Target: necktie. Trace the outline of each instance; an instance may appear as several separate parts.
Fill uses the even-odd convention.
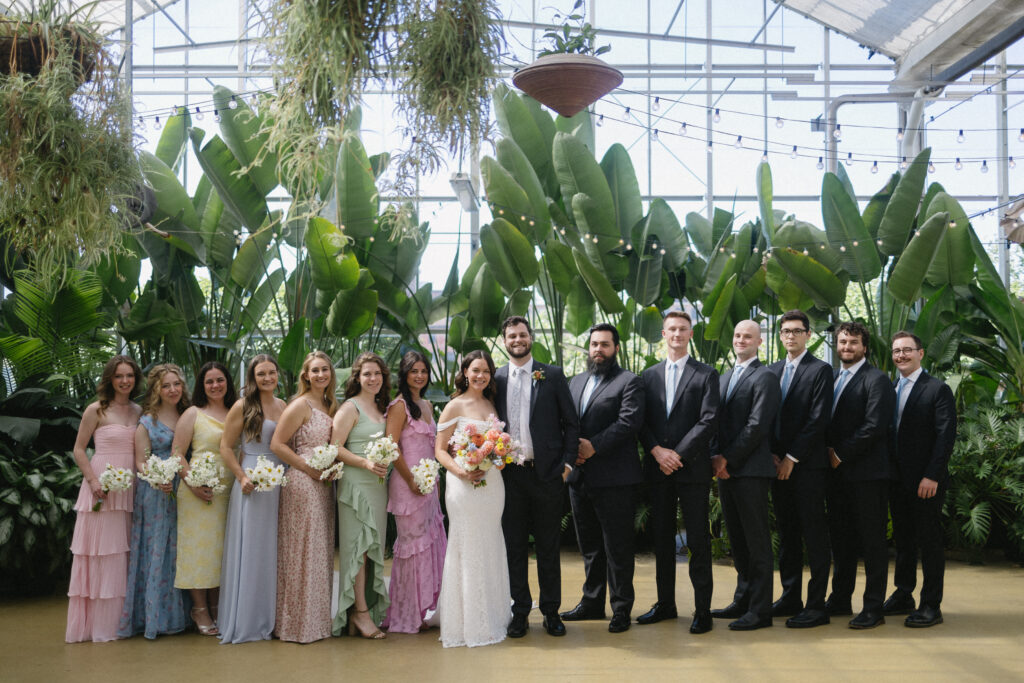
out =
[[[526,371],[522,368],[514,368],[510,382],[509,415],[508,413],[510,433],[514,439],[518,439],[521,435],[520,427],[522,402],[522,376]]]
[[[727,402],[731,398],[743,370],[744,370],[744,366],[736,366],[734,369],[727,392],[726,398]]]
[[[896,398],[897,398],[896,405],[896,426],[898,427],[902,418],[903,407],[901,399],[903,391],[910,382],[910,380],[906,377],[901,377],[897,385]]]
[[[671,414],[674,402],[675,394],[678,383],[678,366],[673,362],[669,362],[666,368],[666,410],[667,414]]]
[[[843,369],[839,376],[839,380],[834,389],[832,411],[834,412],[842,390],[850,374],[849,370]]]
[[[785,367],[781,383],[781,391],[782,399],[785,400],[791,383],[794,371],[794,367],[793,363],[787,363]]]
[[[581,399],[581,403],[580,410],[581,414],[586,411],[589,402],[596,387],[600,380],[597,375],[592,375],[588,382]]]

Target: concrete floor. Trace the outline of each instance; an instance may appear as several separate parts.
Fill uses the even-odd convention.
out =
[[[747,633],[729,632],[719,620],[710,634],[695,636],[688,634],[689,617],[609,635],[606,622],[568,623],[568,636],[554,639],[543,632],[536,609],[531,615],[531,630],[525,638],[482,648],[442,649],[436,629],[420,635],[390,635],[383,643],[338,637],[305,646],[276,641],[221,646],[216,639],[188,633],[148,641],[141,637],[112,643],[67,645],[63,642],[67,602],[60,598],[0,602],[0,682],[47,681],[158,683],[164,681],[332,681],[491,681],[574,680],[827,681],[1024,681],[1024,569],[1006,564],[975,566],[951,561],[947,567],[943,625],[919,630],[904,628],[901,616],[874,630],[859,632],[846,628],[847,618],[836,619],[831,625],[809,630],[787,630],[778,619],[774,628]],[[635,616],[648,609],[655,597],[653,556],[640,556],[637,563]],[[563,608],[571,608],[578,600],[583,571],[579,555],[568,551],[563,554]],[[730,564],[715,565],[715,607],[727,604],[736,577]],[[692,592],[681,563],[677,592],[680,611],[692,609]],[[530,570],[536,596],[535,570]]]

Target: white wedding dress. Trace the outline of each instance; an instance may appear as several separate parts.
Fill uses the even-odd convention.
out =
[[[501,472],[493,466],[485,475],[486,486],[476,487],[450,473],[446,474],[446,504],[449,521],[449,532],[438,607],[441,640],[444,647],[493,645],[505,639],[507,626],[511,617],[510,607],[511,599],[505,547],[501,521],[504,504],[504,487]],[[443,431],[456,422],[460,428],[467,423],[474,423],[483,428],[488,425],[485,421],[460,417],[455,420],[439,424],[438,431]]]

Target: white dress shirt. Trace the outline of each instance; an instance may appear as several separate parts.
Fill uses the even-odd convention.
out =
[[[526,460],[533,460],[534,456],[529,424],[530,424],[530,409],[533,380],[531,375],[532,365],[532,356],[525,359],[510,359],[508,368],[509,374],[506,401],[508,405],[508,399],[512,394],[513,382],[520,381],[520,414],[519,418],[520,432],[518,438],[522,446],[523,452]],[[519,368],[523,369],[522,373],[514,372]]]

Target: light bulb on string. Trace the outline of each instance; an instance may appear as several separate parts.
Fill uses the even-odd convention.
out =
[[[659,97],[655,97],[652,106],[652,111],[656,112],[660,110],[660,99]]]
[[[655,128],[652,132],[652,140],[654,141],[658,141],[659,139],[659,130]]]
[[[929,171],[927,172],[931,174],[935,173],[936,169],[936,168],[933,162],[929,162],[927,170]]]
[[[847,158],[845,162],[848,167],[853,165],[853,161],[852,152],[849,152]]]
[[[630,114],[631,110],[631,108],[627,106],[625,109],[625,113],[624,114],[626,118],[628,118]]]
[[[214,120],[219,123],[221,119],[220,113],[218,109],[214,109]]]
[[[833,137],[836,141],[841,141],[841,125],[837,123],[834,128],[832,133]]]
[[[873,174],[877,174],[879,169],[877,160],[875,161],[874,161],[870,171]]]
[[[713,115],[712,119],[714,123],[719,123],[721,120],[720,109],[716,108]]]
[[[823,157],[819,156],[816,165],[817,170],[823,170],[824,166],[823,159]]]
[[[233,110],[238,108],[238,103],[235,95],[232,95],[230,100],[228,104],[228,107]]]
[[[962,170],[963,166],[961,159],[958,156],[955,161],[954,168],[958,171]]]
[[[738,149],[743,148],[742,135],[738,135],[735,142],[734,143],[734,147]]]
[[[988,171],[987,160],[983,160],[980,168],[980,172],[987,175]]]
[[[1020,128],[1020,133],[1018,137],[1019,141],[1024,142],[1024,128]]]
[[[679,129],[679,133],[682,137],[687,135],[687,126],[686,122],[682,122]]]
[[[162,128],[162,124],[159,116],[156,116],[153,125],[153,129],[155,130],[159,130]]]
[[[964,132],[961,128],[958,133],[958,135],[956,139],[958,143],[963,143],[965,140]]]
[[[145,121],[143,117],[139,115],[138,120],[138,125],[144,127],[145,125]]]
[[[707,147],[706,148],[708,153],[712,153],[713,149],[713,141],[709,140],[707,143]]]
[[[902,141],[904,137],[904,130],[901,126],[898,130],[896,137],[898,141]]]
[[[793,145],[792,150],[790,156],[792,159],[796,159],[798,155],[798,147],[797,145]]]
[[[599,127],[603,126],[604,119],[604,115],[603,114],[598,117],[597,123],[596,121],[596,126]]]
[[[200,107],[198,105],[195,109],[195,118],[197,121],[201,121],[204,119],[204,115]]]
[[[908,166],[908,164],[906,156],[903,156],[900,163],[900,169],[902,170],[906,170]]]
[[[1008,166],[1011,170],[1016,168],[1016,163],[1013,156],[1010,156],[1008,160]]]
[[[762,155],[761,159],[762,163],[768,163],[769,158],[767,149],[765,149]]]
[[[782,118],[780,117],[776,117],[775,124],[776,128],[780,129],[784,127],[784,122]]]

